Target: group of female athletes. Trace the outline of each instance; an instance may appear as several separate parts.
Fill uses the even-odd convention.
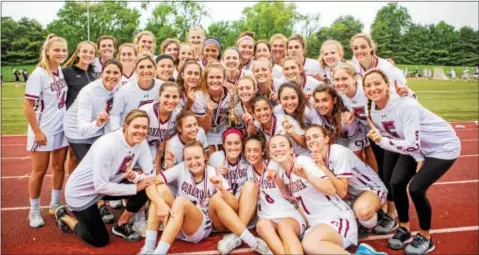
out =
[[[166,254],[176,238],[197,244],[215,232],[227,233],[217,244],[218,253],[227,254],[244,243],[260,254],[348,254],[347,249],[372,232],[379,235],[393,233],[387,244],[392,250],[404,249],[406,254],[426,254],[435,248],[430,232],[432,211],[426,192],[452,165],[460,153],[460,141],[448,123],[422,106],[408,87],[402,72],[389,61],[376,56],[375,44],[368,34],[357,34],[349,41],[354,57],[345,61],[342,44],[333,40],[324,41],[318,60],[306,58],[306,44],[299,34],[288,38],[281,34],[273,35],[269,41],[255,40],[253,32],[243,32],[237,40],[236,47],[224,48],[216,38],[205,38],[202,28],[192,27],[185,43],[167,38],[160,46],[160,55],[156,56],[155,36],[147,30],[136,34],[133,43],[118,44],[113,36],[101,36],[96,43],[84,40],[61,68],[67,57],[67,41],[56,35],[50,35],[42,46],[40,62],[26,84],[25,113],[29,124],[27,149],[32,153],[32,172],[29,178],[30,213],[28,222],[32,228],[44,226],[39,199],[43,179],[50,163],[53,169],[52,196],[49,213],[55,215],[57,226],[64,231],[72,231],[88,244],[98,247],[108,245],[109,237],[105,224],[113,224],[112,233],[129,241],[146,240],[139,254]],[[409,193],[418,214],[420,231],[413,237],[409,228]],[[69,175],[65,187],[65,199],[70,215],[60,201],[66,164]],[[356,252],[363,254],[380,254],[362,243]],[[117,220],[105,202],[114,208],[125,207]],[[258,238],[249,232],[255,228]]]

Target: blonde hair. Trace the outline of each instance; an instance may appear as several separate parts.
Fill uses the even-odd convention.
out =
[[[298,57],[288,56],[290,57],[285,57],[284,61],[283,62],[282,67],[284,70],[284,65],[287,61],[291,61],[291,60],[295,62],[298,66],[300,70],[300,73],[303,74],[303,65],[302,61],[300,61],[299,57]]]
[[[160,48],[160,53],[163,54],[164,54],[167,47],[171,44],[176,44],[178,46],[178,50],[179,50],[181,43],[179,40],[172,38],[167,38],[161,43]]]
[[[340,42],[339,42],[335,40],[326,40],[322,45],[320,49],[320,54],[318,58],[319,61],[323,67],[326,66],[327,66],[324,59],[324,47],[327,45],[335,45],[338,53],[341,57],[344,57],[344,51],[343,47]]]
[[[272,44],[273,46],[273,42],[276,40],[282,40],[286,46],[288,40],[287,37],[282,34],[273,34],[275,35],[271,36],[269,41],[271,46]]]
[[[205,72],[200,84],[200,90],[205,93],[206,93],[207,89],[207,81],[209,72],[210,72],[214,69],[218,69],[222,72],[224,81],[226,79],[226,75],[225,73],[226,71],[223,65],[219,63],[214,62],[210,62],[205,69]]]
[[[338,65],[334,67],[332,71],[333,72],[333,76],[334,78],[334,74],[339,70],[343,70],[354,79],[356,79],[360,76],[359,75],[355,70],[355,69],[351,64],[347,63],[339,63]]]
[[[148,126],[150,122],[150,119],[147,113],[143,110],[138,109],[134,109],[129,112],[128,113],[125,118],[124,126],[129,126],[133,120],[137,119],[138,118],[147,118],[148,120]]]
[[[94,47],[95,52],[94,55],[95,56],[97,55],[98,51],[97,45],[94,42],[90,41],[83,41],[78,44],[76,49],[74,52],[64,65],[64,67],[68,67],[77,64],[79,59],[78,54],[81,50],[84,45],[88,44]]]
[[[139,46],[138,48],[139,42],[142,36],[148,35],[152,37],[153,39],[153,52],[155,52],[156,48],[156,39],[153,33],[149,31],[145,30],[145,31],[140,32],[136,35],[134,39],[134,43],[137,47],[139,53]]]
[[[272,69],[272,63],[266,59],[262,58],[255,60],[252,62],[252,68],[253,72],[254,70],[258,64],[262,62],[267,63],[268,68]]]
[[[193,26],[192,28],[191,26],[187,34],[187,40],[189,39],[190,35],[190,33],[195,32],[200,32],[202,38],[202,42],[204,40],[205,36],[204,29],[198,26]]]
[[[156,62],[154,58],[153,54],[147,52],[143,52],[138,55],[135,61],[135,69],[136,69],[140,61],[144,60],[148,60],[151,61],[156,71]]]
[[[354,40],[358,38],[362,38],[366,40],[371,48],[372,48],[371,55],[375,55],[376,53],[377,48],[376,44],[373,40],[369,34],[363,33],[358,33],[352,37],[350,41],[350,46],[352,50],[353,48],[353,44]]]
[[[55,42],[60,42],[65,44],[65,47],[68,47],[67,42],[64,38],[60,37],[57,36],[53,34],[54,35],[49,35],[43,45],[40,54],[40,60],[37,66],[42,68],[45,69],[50,76],[52,75],[52,69],[53,67],[51,66],[50,59],[47,53]]]
[[[132,48],[134,52],[135,56],[135,58],[138,54],[138,50],[135,44],[131,43],[125,43],[121,45],[118,50],[116,58],[119,59],[121,55],[122,50],[125,48]]]

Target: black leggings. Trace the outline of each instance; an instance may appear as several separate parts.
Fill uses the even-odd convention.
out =
[[[385,151],[385,167],[384,170],[385,178],[389,177],[392,194],[396,208],[398,213],[399,221],[403,223],[409,222],[409,216],[408,212],[409,208],[408,191],[415,206],[419,221],[420,228],[423,230],[429,230],[431,225],[432,211],[430,203],[426,195],[428,188],[435,182],[452,166],[456,159],[448,160],[426,157],[422,167],[416,174],[416,169],[417,163],[413,157]],[[387,168],[386,164],[391,164]],[[406,188],[409,183],[409,189]]]
[[[92,145],[93,144],[86,144],[74,143],[70,143],[72,150],[78,160],[78,163],[80,163],[87,153]]]
[[[380,147],[374,142],[370,139],[369,139],[372,151],[373,151],[377,163],[378,169],[378,175],[383,182],[385,184],[388,191],[387,196],[387,200],[389,201],[393,201],[392,194],[390,187],[390,185],[386,184],[390,182],[384,178],[384,169],[383,171],[384,165],[384,158],[385,150]]]
[[[92,245],[96,247],[103,247],[107,245],[109,241],[109,234],[103,221],[96,203],[84,210],[80,211],[73,211],[73,213],[79,222],[74,226],[73,231],[83,240],[87,243]],[[138,212],[146,202],[148,198],[145,191],[143,190],[132,196],[120,197],[115,197],[107,196],[103,197],[103,200],[117,200],[126,198],[128,201],[126,205],[126,211],[133,213]]]

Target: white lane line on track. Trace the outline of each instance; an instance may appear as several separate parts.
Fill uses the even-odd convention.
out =
[[[471,154],[467,155],[462,155],[458,156],[461,158],[468,157],[475,157],[479,156],[479,154]]]
[[[22,143],[20,144],[2,144],[2,147],[9,147],[22,146],[26,146],[26,143]]]
[[[479,230],[479,226],[466,226],[462,227],[448,228],[438,229],[434,229],[429,232],[432,234],[449,233],[468,232],[473,231],[477,231]],[[376,240],[388,239],[393,236],[391,235],[373,236],[363,239],[359,240],[359,242],[369,241]],[[209,250],[211,251],[198,251],[194,252],[178,253],[170,253],[173,254],[219,254],[218,251],[214,250]],[[250,248],[241,248],[233,251],[230,253],[247,253],[252,252],[254,251]],[[418,233],[417,231],[413,231],[412,234],[414,235]]]

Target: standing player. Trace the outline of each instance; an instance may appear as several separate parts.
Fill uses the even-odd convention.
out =
[[[137,47],[138,51],[138,54],[145,53],[149,53],[154,56],[152,58],[156,58],[155,52],[156,48],[156,42],[155,37],[152,32],[148,31],[142,31],[136,35],[134,39],[134,43]]]
[[[271,46],[272,66],[272,77],[275,79],[281,79],[283,76],[282,67],[285,56],[286,58],[287,46],[287,38],[282,34],[276,34],[271,37],[269,42]]]
[[[226,81],[226,85],[231,88],[236,88],[238,84],[239,79],[246,75],[251,75],[251,71],[240,68],[241,63],[240,60],[240,52],[235,48],[227,48],[223,54],[223,64],[225,68]]]
[[[197,97],[204,98],[204,92],[201,87],[202,73],[202,69],[201,65],[197,61],[191,60],[187,60],[181,68],[179,72],[178,80],[177,82],[180,88],[180,106],[185,110],[190,110]]]
[[[316,119],[316,114],[314,110],[310,107],[308,102],[301,89],[295,82],[286,82],[281,85],[278,92],[279,104],[274,107],[274,114],[283,114],[288,115],[294,118],[302,129],[312,124],[312,121]]]
[[[256,35],[252,32],[247,31],[240,34],[239,38],[237,40],[236,44],[240,54],[241,68],[242,72],[251,72],[251,63],[253,59],[254,55],[254,35]]]
[[[303,37],[300,35],[294,35],[288,40],[287,45],[287,55],[290,57],[294,57],[298,59],[301,64],[304,74],[311,76],[320,81],[324,80],[324,71],[321,67],[320,63],[316,60],[305,57],[307,52],[306,51],[306,44]],[[283,68],[284,70],[284,65]]]
[[[220,54],[222,49],[221,44],[216,38],[208,38],[203,42],[200,59],[200,63],[204,69],[205,68],[211,63],[218,62],[219,62],[221,58]]]
[[[384,175],[386,186],[389,181],[399,218],[399,227],[394,235],[389,240],[389,247],[393,249],[401,249],[405,247],[406,254],[425,254],[435,249],[430,233],[432,210],[430,203],[426,196],[427,189],[443,175],[453,164],[460,154],[461,146],[459,139],[449,123],[423,107],[416,101],[409,98],[400,98],[390,93],[390,86],[387,75],[379,70],[370,70],[363,78],[363,84],[366,96],[374,103],[368,104],[372,122],[369,137],[382,148],[388,151],[384,160]],[[408,192],[415,206],[419,221],[420,230],[410,245],[404,246],[412,239],[409,226],[409,207]]]
[[[97,40],[97,47],[100,53],[100,56],[96,58],[95,59],[93,63],[95,73],[96,73],[98,77],[102,71],[103,65],[107,60],[114,58],[114,55],[116,51],[117,46],[117,42],[116,38],[110,35],[106,35],[99,37]]]
[[[284,75],[287,81],[294,82],[300,87],[304,94],[307,100],[311,101],[312,103],[311,96],[315,88],[323,83],[311,76],[307,75],[301,63],[297,57],[286,57],[283,63],[283,69]],[[279,87],[275,87],[275,91],[277,92],[279,91]]]
[[[178,73],[179,71],[180,70],[181,70],[184,64],[187,60],[194,60],[194,51],[190,44],[186,43],[181,43],[183,44],[180,44],[178,60],[178,63],[176,69]],[[178,77],[176,77],[177,82],[178,81]]]
[[[102,247],[107,245],[109,241],[109,234],[102,219],[97,203],[100,199],[108,200],[126,198],[128,202],[118,221],[112,228],[113,234],[132,242],[140,240],[140,236],[133,231],[128,221],[146,202],[149,198],[153,201],[159,201],[159,196],[154,183],[155,175],[151,157],[145,138],[147,134],[149,119],[145,112],[134,109],[126,117],[124,128],[105,135],[100,138],[94,143],[84,159],[69,178],[66,185],[66,201],[69,208],[74,214],[75,218],[68,215],[64,205],[57,208],[55,212],[57,226],[63,231],[72,231],[87,243],[97,247]],[[134,172],[131,167],[137,163],[144,169],[143,173]],[[118,81],[120,76],[118,71]]]
[[[187,41],[192,47],[194,51],[194,54],[193,59],[199,61],[202,53],[203,46],[203,42],[205,39],[205,35],[204,30],[200,27],[190,27],[190,28],[187,35]]]
[[[162,82],[165,82],[171,80],[175,81],[174,80],[173,75],[174,77],[175,65],[175,61],[173,57],[171,55],[167,54],[162,54],[157,57],[156,58],[156,77],[154,77]]]
[[[255,81],[251,76],[245,76],[241,78],[240,77],[237,87],[238,102],[236,104],[235,110],[235,114],[238,120],[237,127],[242,130],[243,134],[251,134],[256,132],[256,129],[254,125],[254,119],[252,115],[252,106],[251,101],[256,95],[257,89]]]
[[[179,58],[180,44],[181,44],[179,40],[171,38],[167,38],[161,43],[160,48],[160,54],[166,54],[170,55],[173,59],[174,61],[174,68],[172,76],[172,78],[176,80],[178,75]]]
[[[137,49],[135,45],[131,43],[123,43],[119,48],[117,58],[121,63],[123,68],[123,73],[121,79],[122,85],[124,85],[136,79],[137,79],[138,75],[135,71],[135,62],[137,55]]]
[[[60,205],[61,190],[64,178],[64,165],[66,158],[68,143],[64,135],[63,126],[63,120],[66,110],[66,99],[68,87],[64,79],[60,65],[67,57],[67,43],[63,38],[56,36],[46,40],[43,46],[40,57],[40,61],[27,82],[26,86],[24,106],[24,113],[28,122],[27,150],[31,151],[32,161],[32,171],[29,177],[28,187],[30,202],[29,225],[36,228],[44,225],[44,221],[41,215],[40,204],[40,195],[44,176],[48,169],[49,164],[51,159],[53,171],[52,197],[49,211],[51,215]]]
[[[319,61],[325,73],[325,77],[328,84],[332,84],[333,78],[332,72],[334,67],[344,61],[344,53],[343,46],[338,41],[334,40],[326,40],[322,45],[320,51]]]
[[[277,105],[277,94],[274,88],[279,88],[280,85],[286,81],[285,77],[276,79],[274,78],[272,72],[273,72],[271,64],[267,59],[263,59],[253,61],[253,74],[255,79],[257,83],[258,94],[266,97],[270,100],[273,105]]]

